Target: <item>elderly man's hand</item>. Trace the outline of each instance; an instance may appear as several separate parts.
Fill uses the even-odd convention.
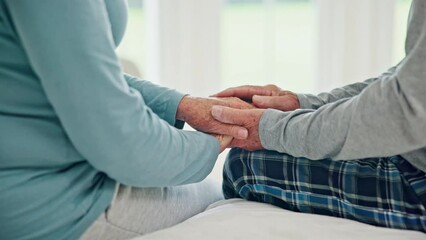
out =
[[[245,149],[250,151],[259,150],[263,149],[259,136],[259,122],[262,115],[265,110],[263,109],[235,109],[227,107],[219,106],[213,106],[212,111],[212,116],[217,120],[223,123],[242,126],[248,130],[248,138],[244,140],[234,139],[229,147],[237,147]]]
[[[296,94],[292,92],[283,90],[275,85],[257,86],[246,85],[242,86],[229,88],[212,96],[217,97],[237,97],[244,100],[252,102],[255,107],[262,108],[271,108],[283,111],[292,111],[296,109],[300,108],[299,100]]]
[[[248,130],[241,126],[219,122],[213,118],[211,112],[213,105],[219,105],[239,109],[248,109],[255,108],[250,104],[245,102],[238,98],[200,98],[188,96],[185,96],[181,101],[179,105],[176,117],[178,119],[187,122],[192,127],[197,130],[207,133],[230,136],[236,139],[246,139],[248,135]],[[219,137],[218,140],[223,139]]]

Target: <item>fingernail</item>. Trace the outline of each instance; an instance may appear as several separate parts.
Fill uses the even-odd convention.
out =
[[[216,106],[213,106],[211,111],[212,115],[216,117],[220,117],[223,111],[222,107],[220,106],[214,105]]]
[[[237,131],[239,132],[237,133],[239,138],[244,139],[246,139],[248,136],[248,131],[245,129],[241,129]]]

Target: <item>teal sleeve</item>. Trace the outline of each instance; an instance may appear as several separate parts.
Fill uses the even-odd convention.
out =
[[[40,80],[44,91],[73,145],[95,168],[121,183],[132,186],[145,187],[150,186],[154,187],[183,184],[202,180],[212,169],[219,152],[219,143],[214,137],[201,133],[178,130],[163,120],[149,108],[140,92],[132,90],[126,82],[117,58],[108,14],[103,0],[45,0],[41,1],[23,0],[6,1],[17,34],[31,63],[34,72]],[[169,117],[164,117],[170,122]]]
[[[146,104],[155,113],[161,118],[166,121],[171,125],[179,128],[183,128],[183,122],[176,119],[176,113],[180,102],[184,95],[178,91],[157,85],[145,80],[142,80],[130,75],[126,74],[125,73],[124,77],[130,87],[136,90],[141,93]]]

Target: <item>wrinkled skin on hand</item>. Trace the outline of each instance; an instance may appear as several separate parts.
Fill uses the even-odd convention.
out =
[[[247,139],[242,140],[234,139],[228,147],[236,147],[251,151],[264,149],[261,143],[259,135],[259,123],[262,115],[265,110],[263,109],[241,109],[243,110],[228,108],[230,107],[217,106],[212,107],[212,114],[215,119],[221,122],[231,124],[235,124],[243,127],[247,129],[249,134]]]
[[[178,108],[176,118],[185,122],[195,129],[202,132],[220,135],[227,135],[239,139],[245,139],[248,134],[247,130],[243,127],[235,125],[220,122],[213,118],[211,111],[213,106],[216,105],[225,106],[238,109],[250,109],[254,108],[252,105],[236,97],[216,98],[200,98],[188,96],[185,96],[181,101]]]

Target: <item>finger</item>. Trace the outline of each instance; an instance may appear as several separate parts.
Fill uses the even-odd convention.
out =
[[[245,101],[235,97],[226,97],[224,98],[218,98],[222,101],[220,101],[216,103],[215,104],[224,106],[232,108],[241,109],[250,109],[257,108],[251,103],[249,103]],[[250,100],[251,102],[251,99]]]
[[[229,88],[225,90],[214,95],[212,96],[215,97],[236,97],[244,99],[251,99],[253,95],[261,95],[268,96],[272,95],[272,90],[266,88],[262,86],[253,86],[247,85],[245,86],[236,87],[232,88]]]
[[[220,153],[224,151],[225,149],[229,147],[233,139],[231,136],[226,135],[222,135],[212,134],[219,142],[220,146]]]
[[[256,107],[265,109],[267,108],[271,108],[283,111],[292,111],[298,108],[298,102],[297,98],[290,96],[292,95],[276,96],[271,96],[273,97],[265,96],[260,96],[254,95],[256,96],[253,96],[252,102]]]
[[[234,87],[228,88],[222,91],[211,96],[212,97],[234,97],[235,91],[238,88],[245,87],[247,86],[241,86],[239,87]]]
[[[240,125],[244,125],[246,114],[247,116],[246,112],[244,112],[248,110],[241,110],[222,106],[216,105],[214,107],[213,105],[211,112],[213,117],[217,120],[223,123],[233,124]]]
[[[227,148],[228,148],[231,143],[233,139],[233,137],[231,136],[226,135],[222,135],[222,138],[220,142],[221,142],[221,152],[222,152]]]
[[[226,124],[219,128],[220,129],[215,130],[216,133],[224,135],[229,135],[236,139],[245,140],[248,136],[248,130],[245,128],[240,126],[234,125],[230,125]]]
[[[229,97],[236,97],[244,99],[250,99],[255,95],[263,95],[268,96],[272,95],[272,91],[264,87],[258,86],[242,86],[240,87],[234,88],[227,91],[226,90],[222,93],[218,94],[219,97],[226,97],[226,95],[229,95]]]
[[[282,103],[282,99],[278,96],[263,96],[255,95],[254,97],[253,95],[252,101],[255,106],[262,108],[271,108],[278,109]]]

